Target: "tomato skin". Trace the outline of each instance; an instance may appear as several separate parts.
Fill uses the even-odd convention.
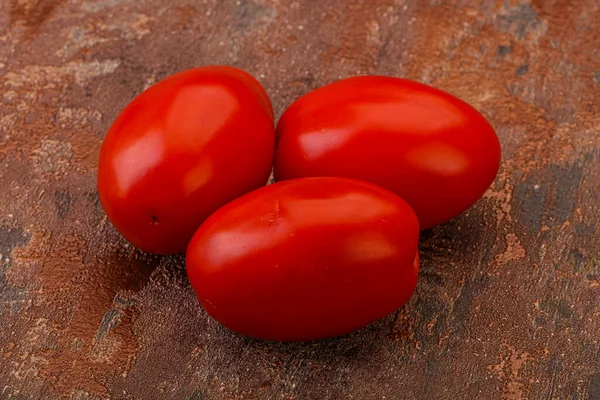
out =
[[[451,95],[426,85],[404,79],[379,76],[362,76],[339,81],[311,92],[297,100],[286,110],[277,127],[278,146],[275,163],[275,177],[277,181],[310,176],[342,176],[370,181],[393,191],[409,203],[418,215],[421,228],[427,229],[453,218],[473,205],[491,185],[499,169],[501,150],[497,135],[487,120],[471,106]]]
[[[241,334],[262,339],[284,341],[314,340],[346,334],[369,324],[393,312],[409,299],[416,286],[419,265],[417,249],[419,234],[418,220],[412,209],[401,198],[386,190],[370,183],[351,179],[323,177],[292,180],[274,184],[252,192],[223,207],[206,220],[193,237],[188,248],[186,262],[188,277],[200,301],[208,313],[223,325]]]
[[[98,170],[98,194],[107,216],[121,234],[138,248],[151,253],[171,254],[183,252],[196,229],[214,211],[231,200],[266,184],[271,170],[274,154],[275,138],[272,106],[266,92],[254,78],[245,72],[232,67],[214,66],[193,69],[176,74],[156,84],[135,98],[120,114],[105,137],[100,154]]]

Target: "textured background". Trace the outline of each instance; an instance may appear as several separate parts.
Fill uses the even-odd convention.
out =
[[[0,399],[463,399],[600,399],[600,51],[600,3],[596,0],[563,1],[405,0],[197,0],[0,0]],[[271,95],[278,115],[299,95],[336,79],[359,74],[389,74],[423,81],[453,93],[480,109],[497,129],[504,149],[504,161],[496,183],[471,211],[422,236],[422,278],[411,302],[395,314],[351,336],[310,344],[275,344],[247,339],[228,332],[209,319],[198,304],[186,279],[182,257],[150,257],[127,245],[104,218],[95,189],[96,160],[103,136],[121,108],[145,87],[179,70],[206,64],[232,64],[255,74]]]

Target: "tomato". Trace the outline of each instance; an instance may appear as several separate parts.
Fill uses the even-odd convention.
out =
[[[109,219],[125,238],[139,248],[148,252],[165,254],[183,252],[195,231],[212,212],[233,199],[266,184],[272,167],[275,143],[273,113],[270,101],[265,91],[253,77],[243,71],[230,67],[214,66],[189,70],[170,77],[153,86],[134,99],[120,114],[105,137],[100,154],[98,173],[98,189],[100,200]]]
[[[373,182],[394,192],[407,201],[417,213],[422,230],[444,222],[465,211],[481,197],[494,180],[498,170],[501,156],[500,144],[493,128],[481,114],[468,104],[446,93],[423,84],[403,79],[378,76],[366,76],[342,80],[316,90],[300,98],[287,109],[277,126],[278,144],[275,165],[275,176],[277,181],[308,176],[338,176],[355,178]]]
[[[349,333],[393,312],[408,300],[415,288],[419,268],[417,249],[419,234],[418,219],[409,205],[396,195],[371,183],[344,178],[323,177],[292,180],[274,184],[254,191],[223,207],[206,220],[193,237],[188,248],[186,261],[188,277],[200,301],[208,313],[223,325],[241,334],[262,339],[285,341],[315,340]]]

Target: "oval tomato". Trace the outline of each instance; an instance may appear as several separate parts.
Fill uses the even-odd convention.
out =
[[[480,113],[466,103],[444,92],[420,83],[392,77],[369,76],[345,79],[316,90],[300,98],[287,109],[277,126],[278,144],[275,165],[275,176],[278,181],[288,179],[313,176],[339,176],[355,178],[373,182],[394,192],[407,201],[417,213],[422,230],[446,221],[466,210],[480,198],[495,179],[499,166],[501,154],[499,141],[492,127]]]
[[[349,333],[393,312],[408,300],[415,288],[418,272],[417,248],[419,233],[418,221],[412,209],[398,196],[371,183],[343,178],[307,178],[278,183],[250,193],[223,207],[205,221],[193,237],[188,248],[186,264],[188,276],[200,301],[208,313],[223,325],[241,334],[264,339],[287,341],[313,340]]]
[[[100,200],[109,219],[125,238],[141,249],[149,252],[165,254],[183,252],[196,229],[212,212],[233,199],[266,184],[272,166],[275,142],[273,115],[270,101],[265,91],[253,77],[243,71],[230,67],[206,67],[189,70],[172,76],[151,87],[133,100],[121,113],[104,139],[100,155],[98,171],[98,189]]]

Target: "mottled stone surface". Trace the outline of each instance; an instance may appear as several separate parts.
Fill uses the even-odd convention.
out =
[[[600,54],[600,3],[596,0],[562,1],[486,0],[202,0],[0,0],[0,399],[8,399],[434,399],[600,399]],[[496,183],[471,211],[422,235],[422,272],[418,289],[409,304],[392,316],[347,337],[310,344],[275,344],[242,338],[218,326],[203,312],[186,280],[182,257],[150,257],[128,246],[105,219],[95,189],[97,155],[106,130],[123,106],[147,86],[179,70],[206,64],[231,64],[255,74],[271,95],[278,115],[298,96],[333,80],[359,74],[388,74],[422,81],[453,93],[480,109],[497,129],[504,149],[504,162]]]

